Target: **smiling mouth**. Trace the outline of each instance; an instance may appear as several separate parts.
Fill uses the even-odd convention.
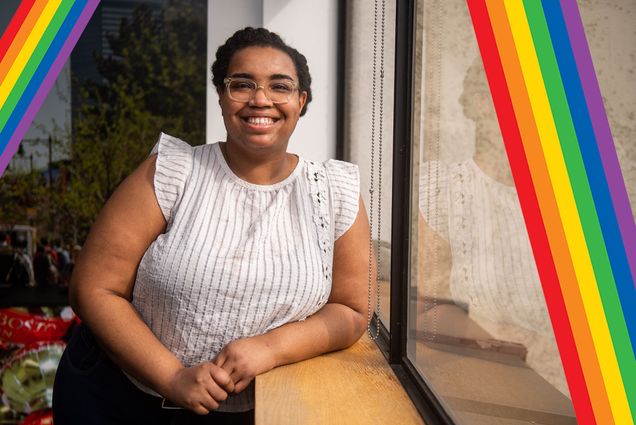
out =
[[[273,125],[278,119],[270,117],[244,117],[241,119],[251,125],[260,126],[264,126]]]

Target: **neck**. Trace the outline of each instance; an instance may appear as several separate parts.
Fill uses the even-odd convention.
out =
[[[495,180],[507,185],[514,185],[514,181],[512,177],[508,160],[502,138],[498,127],[477,125],[475,135],[476,145],[473,160],[483,172]]]
[[[247,152],[235,143],[229,142],[220,143],[220,147],[226,162],[229,167],[235,175],[249,183],[260,185],[270,185],[282,181],[292,173],[298,162],[298,157],[284,151],[271,153],[256,153]]]

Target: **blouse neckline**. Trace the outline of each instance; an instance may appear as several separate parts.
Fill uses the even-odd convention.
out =
[[[304,160],[302,157],[298,156],[298,161],[293,171],[284,179],[279,182],[269,185],[263,185],[251,183],[241,178],[233,172],[227,163],[220,147],[220,143],[218,142],[213,145],[215,155],[226,175],[233,181],[239,185],[252,190],[263,191],[270,191],[277,190],[293,182],[300,173],[302,172]]]
[[[498,187],[503,190],[511,192],[517,193],[516,187],[514,183],[511,185],[505,183],[497,180],[492,177],[483,170],[479,166],[472,157],[467,162],[469,166],[475,174],[479,176],[489,184],[492,186]]]

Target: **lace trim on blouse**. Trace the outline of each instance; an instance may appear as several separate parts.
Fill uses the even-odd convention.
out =
[[[317,232],[322,262],[322,270],[327,289],[326,294],[330,293],[332,273],[333,245],[332,210],[330,193],[328,188],[326,171],[324,165],[309,161],[307,163],[307,170],[309,182],[309,187],[313,208],[313,220]],[[322,295],[320,302],[321,305],[327,302],[327,296]]]

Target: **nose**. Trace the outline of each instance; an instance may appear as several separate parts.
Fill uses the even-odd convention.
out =
[[[250,105],[259,106],[266,106],[271,104],[272,103],[270,99],[266,95],[264,87],[260,86],[258,86],[255,90],[255,91],[250,101]]]

